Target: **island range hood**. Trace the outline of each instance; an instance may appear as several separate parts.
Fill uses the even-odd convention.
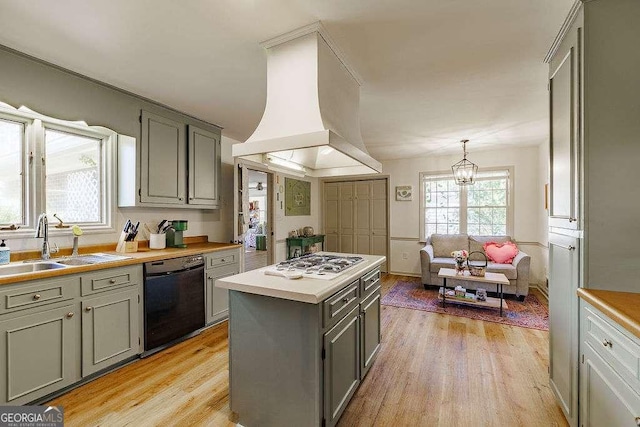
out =
[[[382,169],[381,163],[368,154],[360,134],[359,111],[360,84],[361,80],[345,61],[343,55],[331,40],[321,23],[318,22],[261,43],[267,51],[267,98],[264,114],[257,128],[246,142],[232,145],[233,156],[266,164],[269,168],[297,175],[323,177],[380,173]]]

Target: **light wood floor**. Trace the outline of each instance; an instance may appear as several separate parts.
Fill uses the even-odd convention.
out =
[[[267,266],[268,264],[267,255],[267,251],[258,251],[253,248],[249,248],[248,250],[245,250],[245,266],[244,271],[248,271]]]
[[[548,332],[540,331],[421,311],[383,306],[382,311],[383,345],[379,356],[340,420],[340,426],[567,426],[548,386]],[[227,326],[224,322],[183,343],[148,358],[133,363],[55,399],[50,404],[64,406],[66,426],[176,425],[233,426],[236,421],[228,406],[228,389]],[[418,281],[414,278],[387,275],[383,279],[383,295],[399,280]]]

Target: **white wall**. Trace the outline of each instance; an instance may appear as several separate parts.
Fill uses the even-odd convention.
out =
[[[449,171],[451,165],[459,160],[461,155],[451,155],[384,161],[382,171],[390,176],[390,271],[394,273],[414,275],[420,275],[419,249],[424,245],[420,241],[419,172]],[[532,283],[536,283],[543,277],[544,261],[540,251],[541,227],[541,217],[544,210],[542,181],[540,177],[540,149],[536,146],[491,151],[471,152],[468,157],[482,168],[506,166],[514,166],[514,193],[513,191],[514,213],[513,237],[519,242],[520,248],[532,256]],[[414,194],[413,201],[395,201],[395,187],[400,185],[412,185]]]

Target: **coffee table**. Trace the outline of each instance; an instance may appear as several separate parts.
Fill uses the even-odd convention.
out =
[[[501,317],[503,313],[503,307],[508,308],[503,298],[503,285],[510,285],[509,281],[503,273],[494,273],[486,272],[484,277],[477,276],[473,276],[466,270],[462,274],[458,274],[455,269],[445,268],[441,268],[438,273],[438,277],[443,278],[443,292],[442,297],[443,309],[447,300],[446,294],[447,280],[470,281],[488,284],[492,284],[496,286],[496,292],[499,293],[499,298],[487,297],[486,301],[482,301],[463,299],[452,297],[449,298],[449,302],[476,306],[488,308],[499,308]]]

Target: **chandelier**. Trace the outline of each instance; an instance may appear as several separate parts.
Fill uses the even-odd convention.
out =
[[[478,169],[477,165],[467,160],[466,144],[469,140],[462,140],[463,148],[463,159],[451,166],[456,184],[461,185],[470,185],[474,184]]]

